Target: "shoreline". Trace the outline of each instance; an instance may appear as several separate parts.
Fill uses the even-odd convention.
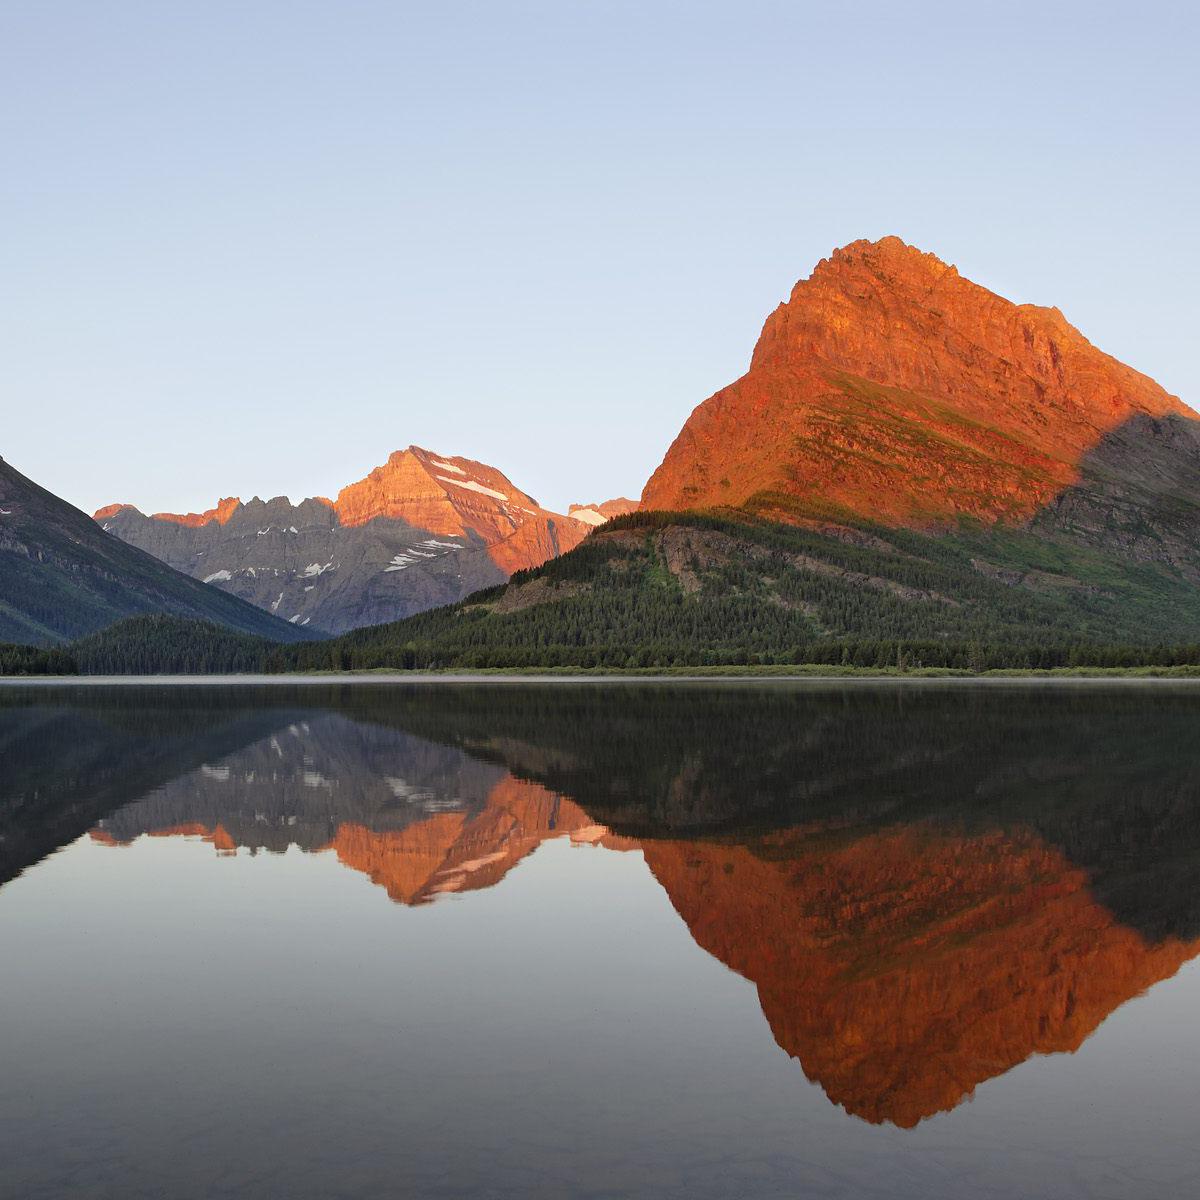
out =
[[[241,675],[58,675],[0,676],[0,688],[125,687],[263,687],[309,687],[334,684],[384,686],[571,684],[797,684],[979,685],[1076,684],[1200,684],[1200,668],[1067,668],[1044,670],[999,669],[980,673],[932,668],[908,672],[869,668],[801,669],[791,668],[668,670],[525,671],[502,669],[466,672],[428,672],[380,670]]]

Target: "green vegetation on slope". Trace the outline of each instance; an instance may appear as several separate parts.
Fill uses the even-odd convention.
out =
[[[238,674],[282,671],[287,665],[282,646],[210,623],[159,614],[131,618],[72,644],[68,650],[80,673],[91,675],[122,674]]]
[[[861,666],[1040,667],[1188,662],[1200,637],[1200,599],[1193,587],[1164,568],[1127,565],[1096,552],[1014,530],[973,527],[938,536],[845,522],[798,526],[725,513],[639,513],[613,521],[572,552],[461,603],[288,652],[289,660],[304,668],[415,668],[716,666],[726,664],[823,663]],[[780,497],[761,497],[761,508],[778,512]]]
[[[160,613],[128,618],[61,648],[0,644],[0,675],[116,675],[273,673],[285,670],[288,666],[281,644],[210,623]]]

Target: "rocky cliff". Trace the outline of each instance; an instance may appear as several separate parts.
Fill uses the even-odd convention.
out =
[[[790,512],[847,513],[894,525],[939,528],[965,517],[1071,531],[1082,539],[1192,569],[1200,537],[1200,424],[1194,412],[1150,379],[1097,349],[1054,308],[1015,304],[963,278],[953,267],[894,238],[855,242],[824,260],[767,319],[746,374],[695,409],[642,494],[643,507],[666,510],[751,505],[769,513],[773,497],[786,497]]]
[[[545,510],[495,468],[460,457],[443,457],[414,446],[396,453],[362,480],[343,488],[335,500],[313,498],[294,505],[282,496],[268,501],[227,498],[205,513],[144,515],[130,505],[109,505],[94,514],[104,529],[194,577],[232,593],[295,624],[334,633],[396,619],[458,599],[573,548],[588,533],[589,524]]]

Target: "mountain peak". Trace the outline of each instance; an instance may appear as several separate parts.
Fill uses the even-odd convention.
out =
[[[205,513],[144,516],[131,506],[110,505],[96,513],[108,532],[154,554],[201,581],[235,593],[293,623],[333,631],[390,620],[455,600],[573,548],[588,532],[585,523],[547,511],[493,466],[412,445],[393,452],[363,478],[341,489],[336,498],[314,497],[293,505],[285,495],[243,504],[231,497]]]
[[[821,262],[767,319],[745,376],[697,407],[647,485],[642,502],[647,509],[740,506],[759,494],[778,493],[891,523],[931,526],[965,516],[986,520],[1026,520],[1079,478],[1081,460],[1107,435],[1135,417],[1196,416],[1152,380],[1098,350],[1056,310],[1014,303],[961,276],[957,269],[895,237],[849,243]]]
[[[470,526],[477,525],[482,514],[489,513],[497,536],[508,536],[526,517],[535,515],[540,506],[496,468],[459,456],[445,457],[415,445],[392,453],[385,464],[372,470],[363,480],[342,489],[333,505],[343,526],[361,525],[379,516],[400,517],[433,532],[448,534],[462,533]]]
[[[945,262],[936,255],[922,250],[907,243],[897,236],[890,235],[875,241],[860,239],[835,249],[829,257],[820,261],[810,277],[842,274],[864,268],[884,276],[924,277],[933,280],[946,276],[958,276],[957,268]]]

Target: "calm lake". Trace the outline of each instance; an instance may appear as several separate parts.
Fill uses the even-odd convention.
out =
[[[802,682],[622,683],[0,686],[0,1196],[36,1198],[625,1197],[1162,1197],[1200,1194],[1200,686],[1171,685]]]

